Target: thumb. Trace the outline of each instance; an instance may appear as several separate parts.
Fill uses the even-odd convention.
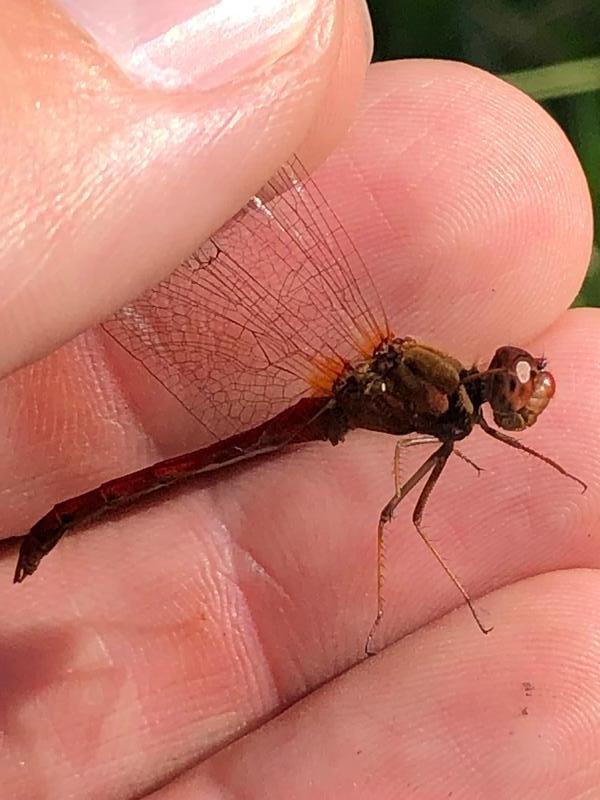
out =
[[[0,11],[0,149],[0,173],[4,190],[0,205],[0,329],[3,333],[0,375],[40,356],[102,318],[166,274],[238,208],[292,152],[302,149],[311,160],[322,158],[347,126],[369,55],[368,23],[361,0],[259,0],[246,4],[231,0],[148,0],[144,4],[112,0],[63,0],[60,12],[42,0],[5,0]]]

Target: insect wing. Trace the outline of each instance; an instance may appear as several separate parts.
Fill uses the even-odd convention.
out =
[[[326,393],[348,359],[366,356],[373,345],[387,335],[387,326],[378,295],[362,259],[335,214],[297,158],[283,166],[244,208],[161,283],[103,323],[104,330],[149,371],[205,427],[209,439],[224,437],[266,420],[308,393]]]

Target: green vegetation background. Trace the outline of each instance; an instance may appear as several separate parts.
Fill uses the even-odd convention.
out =
[[[600,305],[600,0],[368,0],[375,33],[375,61],[408,57],[426,57],[456,59],[479,66],[512,82],[538,100],[563,128],[574,146],[585,169],[594,204],[596,233],[594,252],[586,280],[575,305]]]

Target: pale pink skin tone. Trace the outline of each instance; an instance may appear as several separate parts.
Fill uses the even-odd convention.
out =
[[[392,492],[393,437],[357,433],[342,446],[312,445],[234,472],[65,539],[23,586],[11,585],[14,557],[4,557],[0,577],[1,779],[6,797],[286,798],[546,798],[594,796],[600,784],[600,546],[597,533],[599,460],[600,326],[597,310],[566,311],[583,277],[591,244],[591,211],[585,181],[569,144],[550,118],[524,95],[465,64],[411,61],[370,67],[353,128],[318,175],[375,276],[397,334],[417,334],[470,362],[507,343],[548,355],[558,394],[526,440],[589,483],[587,494],[546,466],[475,433],[462,447],[486,471],[479,477],[457,458],[449,464],[427,510],[424,528],[472,594],[491,635],[482,636],[454,588],[410,527],[410,499],[390,526],[385,588],[387,602],[378,657],[360,664],[375,608],[375,529],[378,512]],[[144,121],[155,96],[129,85],[123,118],[105,107],[128,82],[104,64],[100,106],[88,117],[77,105],[76,72],[92,57],[72,28],[22,0],[1,11],[18,27],[1,56],[3,182],[0,322],[3,372],[48,353],[0,385],[2,535],[21,533],[56,501],[178,450],[193,426],[182,412],[157,421],[147,384],[94,332],[49,352],[165,273],[266,178],[286,150],[297,149],[308,162],[323,160],[354,113],[369,47],[361,11],[347,5],[330,39],[307,36],[306,45],[278,65],[300,87],[281,126],[281,97],[266,92],[268,111],[247,112],[216,141],[192,137],[173,154],[167,145],[136,176],[119,148],[110,180],[98,187],[89,153],[94,125],[128,131],[128,117]],[[31,52],[42,43],[46,50],[71,47],[75,63],[42,87]],[[188,94],[184,101],[161,98],[161,127],[182,110],[201,119],[206,109]],[[53,90],[57,106],[38,121],[33,105],[17,101],[34,87],[41,97]],[[217,100],[224,118],[240,101],[224,86]],[[253,147],[242,175],[228,171],[250,141]],[[424,457],[417,447],[402,462],[407,471]],[[32,148],[41,155],[35,181],[30,173]],[[51,167],[53,153],[67,180]]]

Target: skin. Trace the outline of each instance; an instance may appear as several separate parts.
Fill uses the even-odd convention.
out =
[[[448,465],[427,509],[424,528],[471,593],[491,635],[481,635],[454,588],[410,527],[410,499],[390,526],[386,573],[386,608],[377,657],[363,662],[363,645],[375,611],[375,531],[378,512],[392,494],[393,438],[357,432],[343,446],[313,445],[239,469],[67,538],[24,585],[13,587],[14,552],[0,563],[1,779],[8,797],[169,798],[271,797],[558,798],[594,796],[600,785],[600,633],[598,517],[600,334],[596,310],[566,311],[585,272],[591,244],[591,209],[584,178],[569,143],[546,113],[516,90],[466,65],[417,60],[371,67],[362,86],[369,41],[360,7],[338,4],[330,38],[307,35],[304,46],[276,66],[302,90],[283,97],[261,76],[251,76],[247,92],[266,90],[267,110],[254,111],[252,101],[222,137],[156,144],[139,176],[119,153],[111,176],[96,182],[89,134],[100,119],[109,151],[116,129],[126,140],[133,123],[155,128],[178,116],[207,114],[205,97],[160,98],[128,82],[46,5],[13,1],[2,12],[20,33],[2,42],[2,115],[3,241],[0,257],[2,354],[0,479],[3,535],[21,533],[57,500],[181,449],[195,427],[179,408],[158,415],[146,381],[94,331],[58,346],[154,282],[240,205],[291,149],[315,164],[333,147],[354,115],[351,131],[316,175],[373,273],[396,333],[418,336],[466,361],[485,358],[500,344],[516,344],[548,356],[558,394],[526,440],[589,483],[587,494],[545,465],[475,433],[461,448],[485,470],[479,477],[458,458]],[[91,119],[73,99],[82,88],[73,75],[97,59],[104,82]],[[36,48],[71,50],[74,69],[52,76],[36,72]],[[239,176],[225,170],[250,141],[258,142]],[[53,98],[42,124],[35,124],[34,91]],[[240,104],[235,87],[220,89],[219,114]],[[421,448],[410,448],[402,462],[407,474],[423,460]],[[35,185],[25,144],[42,160]],[[51,169],[61,142],[65,171]],[[165,192],[149,193],[160,170]],[[283,102],[289,114],[285,133],[280,123]],[[10,375],[11,370],[45,354],[43,359]]]

